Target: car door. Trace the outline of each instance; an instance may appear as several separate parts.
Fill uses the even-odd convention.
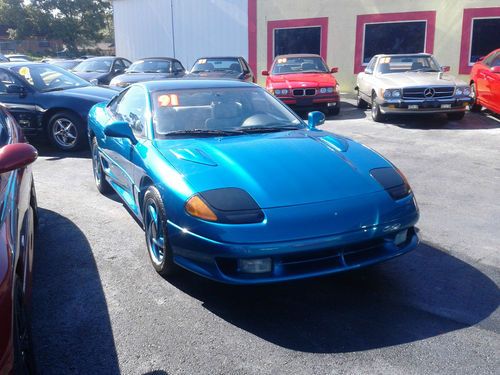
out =
[[[374,56],[370,61],[365,69],[365,71],[359,74],[357,82],[359,91],[363,99],[370,102],[372,87],[373,89],[373,82],[374,78],[373,76],[376,60]]]
[[[136,169],[134,162],[138,157],[134,155],[138,152],[130,139],[114,137],[106,137],[106,150],[111,160],[110,167],[111,177],[117,188],[118,192],[133,211],[138,213],[138,208],[135,203],[134,180]],[[145,89],[139,86],[132,86],[119,99],[113,109],[111,110],[116,121],[124,121],[128,123],[138,141],[143,141],[145,137],[145,126],[147,106],[147,95]]]
[[[480,100],[485,102],[488,101],[489,92],[488,83],[486,78],[486,74],[489,69],[489,62],[493,59],[494,55],[493,53],[492,55],[488,56],[483,60],[477,63],[476,70],[475,81],[475,85],[476,93]]]
[[[485,90],[484,103],[489,107],[500,107],[499,100],[500,102],[500,73],[493,72],[491,68],[500,66],[500,52],[497,52],[488,60],[486,65],[487,69],[486,68],[484,72],[485,86],[484,92]]]
[[[38,126],[38,114],[37,107],[35,103],[35,94],[31,87],[30,87],[6,69],[0,69],[0,104],[7,108],[11,114],[15,117],[18,123],[25,131],[28,135],[30,133],[30,129],[36,129]],[[21,92],[14,92],[13,88],[21,89]]]

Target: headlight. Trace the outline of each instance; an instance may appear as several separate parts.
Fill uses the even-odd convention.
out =
[[[463,95],[465,96],[469,96],[471,93],[471,89],[467,87],[463,89]]]
[[[457,87],[455,91],[455,95],[458,96],[464,95],[463,94],[463,89],[458,87]]]
[[[327,89],[327,93],[333,93],[334,92],[334,88],[332,87],[328,87]]]
[[[281,90],[279,89],[275,90],[274,89],[274,94],[277,95],[281,95]]]
[[[388,99],[393,98],[399,98],[401,97],[401,93],[399,89],[388,89],[384,91],[383,90],[383,94],[384,98]]]
[[[327,88],[323,87],[321,88],[319,89],[321,90],[319,90],[321,94],[323,94],[327,92]]]
[[[278,96],[279,95],[287,95],[288,93],[288,89],[276,89],[275,91],[274,89],[274,94]]]
[[[370,170],[370,175],[384,188],[393,199],[398,200],[403,198],[407,196],[411,193],[411,189],[406,179],[399,170],[391,167],[386,167],[382,168],[378,168]]]
[[[245,224],[262,222],[264,219],[264,214],[253,198],[244,190],[237,188],[221,188],[202,192],[191,197],[186,201],[185,208],[186,212],[190,215],[204,220],[227,224]]]

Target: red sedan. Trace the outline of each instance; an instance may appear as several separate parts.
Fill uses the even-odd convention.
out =
[[[307,54],[294,54],[292,55],[281,55],[276,57],[273,63],[270,71],[262,71],[262,75],[267,76],[266,83],[266,89],[280,99],[286,104],[296,109],[308,110],[311,109],[322,109],[327,111],[331,114],[338,114],[340,109],[339,87],[335,77],[331,74],[338,72],[338,68],[329,69],[323,59],[319,55]]]
[[[37,205],[32,173],[29,166],[37,157],[37,152],[35,148],[24,142],[24,138],[13,117],[0,107],[0,203],[2,207],[0,218],[0,374],[27,373],[34,371],[30,341],[30,326],[29,322],[34,239],[34,230],[37,220]]]
[[[481,59],[473,65],[470,76],[470,81],[474,102],[471,107],[471,111],[480,111],[482,106],[483,106],[500,115],[500,49],[496,49],[485,57]]]

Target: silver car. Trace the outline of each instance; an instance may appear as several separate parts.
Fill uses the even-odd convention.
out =
[[[364,72],[358,74],[356,87],[358,108],[365,109],[370,104],[373,121],[384,121],[388,114],[409,113],[446,113],[451,120],[459,120],[463,118],[468,105],[472,102],[470,87],[464,82],[444,72],[449,71],[449,67],[441,67],[432,55],[421,53],[417,54],[377,55],[371,59]]]

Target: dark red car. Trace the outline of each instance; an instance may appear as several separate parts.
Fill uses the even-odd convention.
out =
[[[301,110],[308,110],[319,109],[324,110],[331,114],[338,114],[340,110],[339,86],[335,78],[332,74],[338,72],[338,68],[329,69],[321,56],[312,54],[291,54],[289,55],[280,55],[275,58],[270,71],[262,71],[262,75],[267,76],[266,81],[266,89],[291,107]]]
[[[37,205],[32,173],[29,165],[36,160],[38,154],[34,147],[26,143],[22,133],[13,117],[0,107],[0,246],[0,374],[23,373],[33,372],[34,368],[31,349],[30,320],[30,309],[34,238],[34,232],[37,221]]]
[[[470,76],[470,83],[474,100],[474,102],[471,106],[471,111],[480,111],[482,106],[483,106],[500,115],[500,49],[496,49],[473,65]]]

